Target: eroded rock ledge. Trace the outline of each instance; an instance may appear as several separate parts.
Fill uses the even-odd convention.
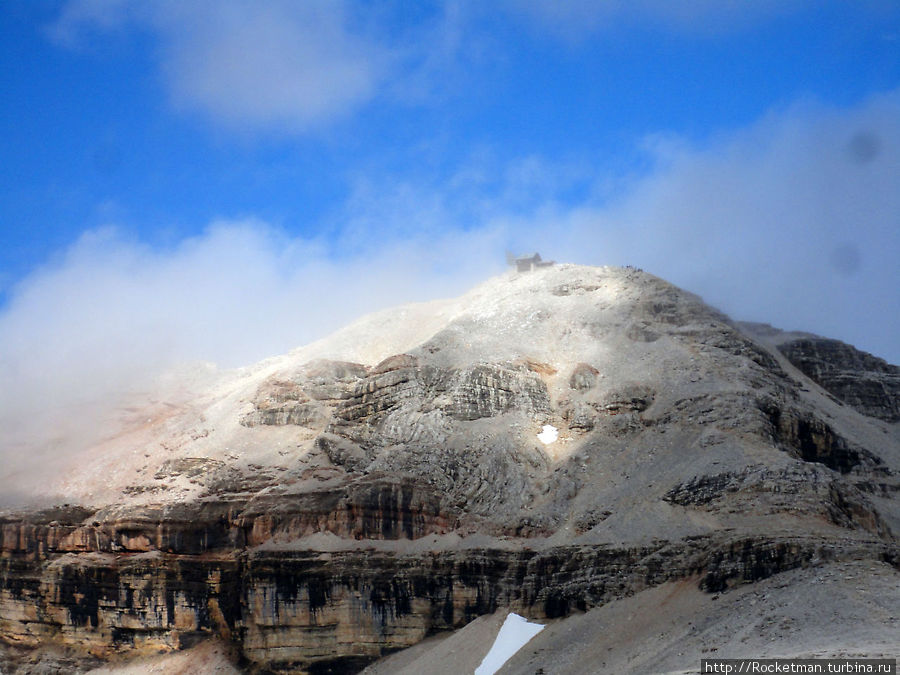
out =
[[[789,341],[777,347],[804,374],[838,399],[866,415],[890,422],[900,422],[900,367],[894,366],[879,358],[837,340],[811,337]]]
[[[0,630],[11,652],[48,644],[64,645],[100,659],[188,647],[214,635],[230,643],[254,672],[292,673],[354,672],[387,652],[413,645],[431,633],[458,627],[503,605],[535,618],[562,617],[673,579],[694,578],[700,587],[713,593],[790,569],[836,560],[863,559],[886,561],[900,569],[900,546],[857,530],[840,539],[817,536],[744,536],[726,533],[626,547],[568,545],[549,548],[463,548],[406,553],[378,550],[304,550],[246,546],[272,532],[238,519],[229,533],[222,527],[230,514],[222,503],[193,512],[157,514],[168,530],[134,518],[96,524],[75,522],[83,512],[44,514],[30,522],[4,523],[0,569]],[[405,538],[403,508],[411,508],[414,496],[397,486],[397,501],[380,506],[391,528],[374,522],[366,537]],[[726,476],[708,495],[711,500],[731,483],[750,480]],[[688,499],[689,487],[672,491],[672,501]],[[420,520],[413,533],[430,530]]]

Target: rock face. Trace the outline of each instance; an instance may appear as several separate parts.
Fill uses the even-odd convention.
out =
[[[573,545],[553,547],[543,551],[484,548],[427,552],[279,550],[223,548],[218,550],[129,553],[101,536],[72,552],[63,547],[47,547],[46,554],[6,547],[3,562],[2,628],[5,641],[20,652],[52,642],[78,649],[98,659],[121,651],[136,655],[189,647],[212,635],[238,644],[245,661],[271,672],[353,672],[387,651],[415,644],[431,633],[459,627],[481,615],[505,606],[539,619],[551,619],[586,610],[667,581],[699,576],[699,588],[716,592],[811,564],[862,559],[883,560],[900,567],[896,546],[877,538],[836,540],[821,536],[769,537],[716,536],[627,547]],[[19,544],[46,546],[38,531],[34,539],[20,538]]]
[[[47,652],[74,672],[94,663],[189,647],[211,637],[230,645],[237,664],[253,673],[356,672],[381,656],[505,607],[536,619],[551,620],[685,578],[704,591],[718,592],[785,572],[852,559],[900,567],[900,435],[896,368],[835,341],[806,338],[774,341],[708,307],[697,298],[639,270],[560,266],[493,279],[456,301],[409,307],[365,319],[327,340],[227,376],[187,407],[86,450],[58,492],[69,500],[0,513],[0,670],[26,673]],[[537,435],[548,424],[560,433],[547,445]]]
[[[890,422],[900,422],[900,367],[894,366],[881,359],[836,340],[811,338],[790,341],[779,346],[779,350],[802,372],[835,397],[866,415]]]

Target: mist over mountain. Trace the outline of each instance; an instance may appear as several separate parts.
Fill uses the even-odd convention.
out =
[[[458,298],[411,304],[370,314],[316,342],[237,370],[187,369],[158,382],[153,395],[108,412],[109,434],[43,469],[41,484],[0,515],[0,664],[13,673],[60,663],[79,672],[106,662],[147,667],[158,650],[250,672],[440,672],[459,645],[471,641],[470,660],[484,653],[509,610],[548,625],[502,672],[530,672],[553,665],[561,672],[679,672],[697,666],[701,655],[744,636],[754,656],[854,654],[897,656],[895,639],[900,519],[900,368],[835,339],[734,320],[692,294],[640,269],[559,264],[493,277]],[[653,614],[652,635],[628,624],[635,612]],[[813,599],[833,619],[827,628],[812,620]],[[781,631],[766,634],[763,619],[783,622]],[[736,617],[733,608],[752,599],[755,608]],[[607,644],[615,655],[576,645]],[[882,591],[874,604],[866,595],[872,587]]]

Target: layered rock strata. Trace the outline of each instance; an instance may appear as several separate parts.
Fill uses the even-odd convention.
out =
[[[378,657],[506,606],[535,619],[550,620],[681,578],[711,592],[831,561],[864,560],[900,565],[900,427],[897,422],[896,368],[838,343],[735,324],[699,299],[637,269],[560,267],[493,279],[461,299],[374,315],[320,343],[228,376],[186,408],[124,431],[81,455],[66,480],[53,488],[71,502],[0,513],[0,669],[27,672],[40,650],[65,649],[74,672],[92,662],[181,649],[213,636],[231,646],[236,661],[251,672],[303,673],[355,672]],[[559,431],[555,441],[537,435],[547,424]]]
[[[779,350],[803,373],[841,401],[855,408],[864,414],[890,422],[900,422],[900,367],[892,365],[881,359],[839,341],[820,338],[803,338],[779,344]]]
[[[267,672],[352,672],[391,651],[412,645],[435,632],[459,628],[476,617],[506,606],[536,619],[552,619],[591,608],[670,580],[694,577],[701,588],[717,592],[788,570],[840,560],[879,560],[900,568],[900,548],[877,538],[699,536],[676,542],[659,541],[637,547],[569,545],[540,550],[468,549],[409,554],[374,550],[237,550],[227,547],[214,550],[129,553],[102,537],[75,544],[49,537],[39,543],[40,527],[6,544],[0,572],[4,582],[0,598],[0,626],[5,642],[19,652],[53,642],[98,658],[185,648],[214,636],[233,644],[245,666]]]

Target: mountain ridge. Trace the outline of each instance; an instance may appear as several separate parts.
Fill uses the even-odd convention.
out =
[[[897,368],[836,341],[735,322],[697,297],[638,269],[558,266],[491,279],[459,298],[412,305],[371,315],[316,343],[230,373],[171,404],[134,412],[135,425],[83,454],[53,489],[74,504],[41,512],[2,514],[1,605],[15,618],[33,603],[41,615],[0,624],[0,640],[37,648],[44,642],[85,645],[102,658],[184,647],[214,635],[234,646],[251,667],[276,672],[352,672],[389,650],[405,646],[505,606],[539,619],[558,618],[690,576],[702,590],[718,592],[788,570],[853,559],[898,563],[900,429],[893,417],[899,393]],[[546,444],[538,435],[547,425],[559,430],[557,439]],[[99,578],[109,591],[97,599]]]

